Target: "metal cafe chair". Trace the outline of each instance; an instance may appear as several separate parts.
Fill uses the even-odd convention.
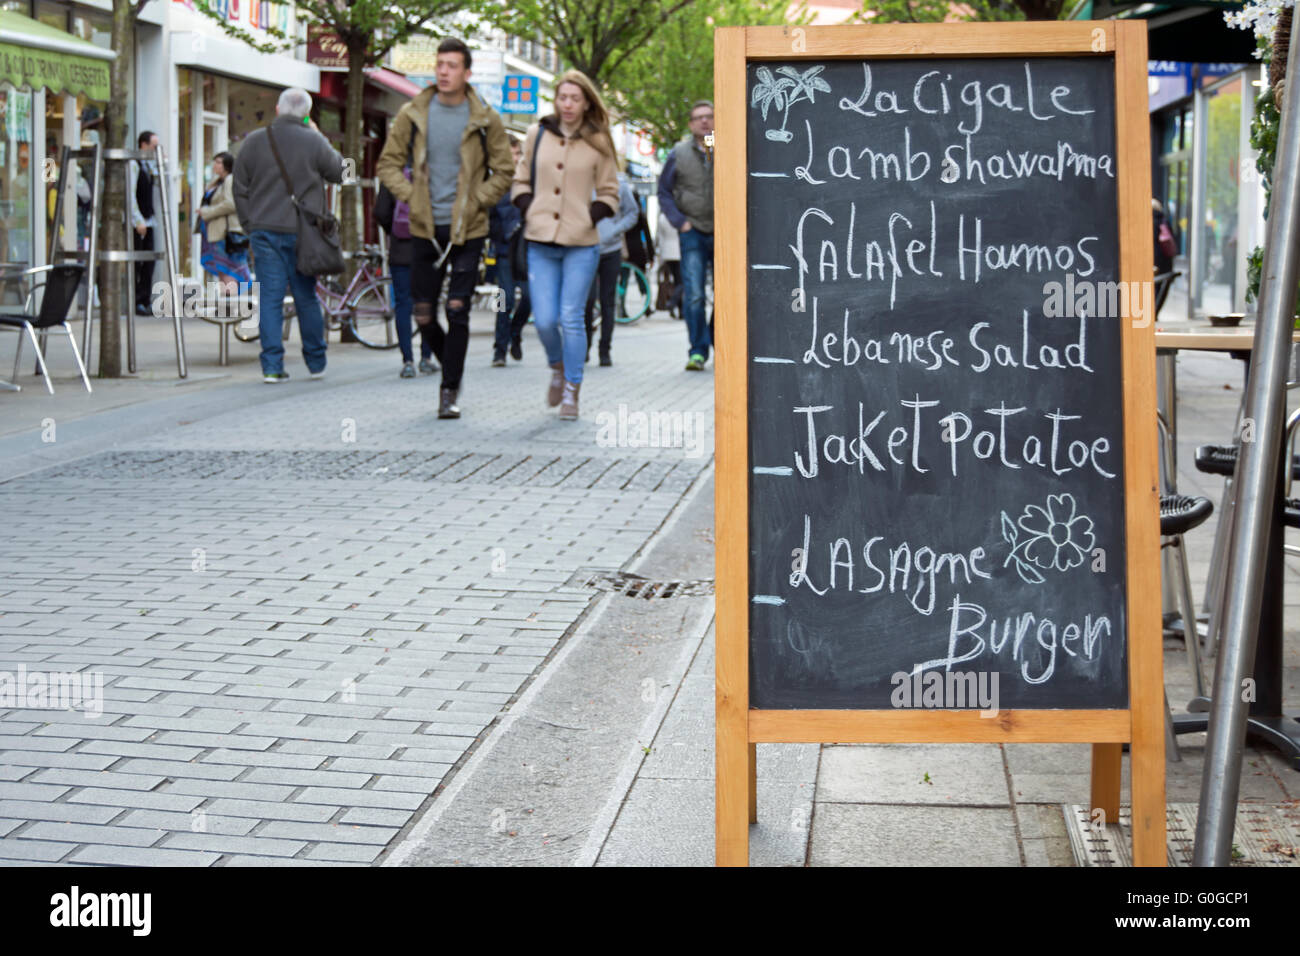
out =
[[[22,353],[24,332],[30,340],[36,352],[37,362],[49,393],[54,393],[43,351],[36,334],[39,330],[43,340],[48,333],[67,334],[80,374],[87,391],[93,391],[79,350],[67,319],[85,270],[85,265],[78,263],[59,263],[24,270],[22,275],[25,280],[46,272],[45,278],[34,283],[28,293],[22,314],[0,313],[0,330],[11,330],[19,334],[14,367],[14,379],[17,379]],[[32,314],[32,308],[37,290],[44,288],[38,313]]]
[[[1195,607],[1190,586],[1183,535],[1206,521],[1213,512],[1213,503],[1207,497],[1172,494],[1161,494],[1159,508],[1162,549],[1174,549],[1179,574],[1175,584],[1180,612],[1183,616],[1185,643],[1196,696],[1204,696],[1204,689],[1199,650],[1199,629],[1196,624]],[[1177,762],[1180,758],[1166,695],[1166,732],[1170,759]]]

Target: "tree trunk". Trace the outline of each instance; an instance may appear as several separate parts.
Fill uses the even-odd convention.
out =
[[[370,36],[361,39],[348,41],[348,72],[344,118],[344,135],[343,154],[345,161],[351,160],[355,168],[355,178],[364,178],[364,156],[362,147],[365,57],[370,43]],[[346,251],[358,251],[362,246],[361,185],[357,184],[340,188],[340,231],[342,248]],[[359,260],[349,259],[345,261],[344,283],[349,283],[361,264]],[[357,342],[350,327],[344,322],[340,336],[340,344]]]
[[[110,48],[118,52],[110,67],[110,97],[105,116],[105,149],[119,149],[127,147],[128,130],[126,104],[132,76],[135,10],[128,0],[113,0]],[[122,373],[120,309],[123,295],[122,278],[128,275],[127,286],[134,309],[133,272],[119,263],[107,263],[101,266],[99,376],[103,378],[120,377]],[[106,163],[100,212],[99,248],[105,251],[126,249],[125,228],[129,228],[126,164],[118,162]],[[92,275],[97,264],[91,263]]]
[[[356,175],[359,179],[364,176],[363,124],[363,109],[365,77],[364,73],[365,57],[371,37],[366,37],[358,41],[350,42],[348,48],[348,72],[344,121],[344,158],[354,161]],[[341,232],[344,249],[358,250],[362,243],[361,219],[358,214],[362,187],[358,185],[344,188],[342,193],[341,214]]]

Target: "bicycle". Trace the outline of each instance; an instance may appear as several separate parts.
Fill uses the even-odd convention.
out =
[[[358,252],[343,252],[344,258],[361,260],[361,266],[346,287],[341,287],[339,277],[329,276],[318,278],[315,289],[329,332],[348,330],[361,345],[371,349],[386,350],[398,347],[390,276],[382,273],[383,256],[377,246],[367,244]],[[290,297],[285,304],[286,319],[296,313]]]
[[[634,323],[650,311],[651,304],[650,283],[645,273],[634,264],[625,261],[621,264],[616,291],[616,307],[615,321],[622,324]]]

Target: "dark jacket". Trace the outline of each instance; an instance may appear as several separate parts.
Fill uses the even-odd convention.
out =
[[[269,142],[266,129],[262,128],[251,132],[242,145],[233,175],[233,189],[238,218],[248,232],[257,230],[296,234],[298,229],[297,215]],[[302,120],[287,116],[277,116],[271,125],[282,160],[298,200],[306,209],[325,212],[324,182],[341,183],[343,173],[343,159],[322,134],[303,124]]]
[[[670,153],[661,173],[658,185],[658,196],[663,212],[673,227],[680,232],[685,222],[690,221],[692,228],[707,234],[713,234],[713,166],[711,158],[694,141],[694,136],[688,136],[678,143]]]
[[[390,232],[388,248],[388,261],[390,266],[412,266],[412,240],[408,238],[398,238],[392,237]]]
[[[489,234],[496,258],[509,254],[510,240],[514,233],[522,224],[522,215],[506,195],[493,208],[490,215]]]

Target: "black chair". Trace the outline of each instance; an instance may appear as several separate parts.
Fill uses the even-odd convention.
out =
[[[39,329],[42,340],[48,332],[67,334],[82,379],[88,392],[93,391],[72,331],[67,318],[86,268],[79,263],[61,263],[24,270],[23,279],[45,273],[44,281],[37,281],[29,290],[23,314],[0,314],[0,330],[12,330],[19,334],[14,367],[14,379],[17,379],[23,344],[23,333],[27,335],[36,351],[38,365],[50,394],[54,393],[43,351],[36,334]],[[44,288],[39,312],[33,316],[31,311],[37,290]]]
[[[1213,503],[1209,498],[1174,494],[1160,496],[1160,514],[1161,548],[1175,549],[1180,578],[1175,583],[1180,614],[1184,623],[1184,639],[1197,697],[1205,696],[1200,658],[1199,635],[1187,566],[1183,535],[1204,523],[1213,512]],[[1176,761],[1180,759],[1166,697],[1166,724],[1170,758]]]
[[[1158,317],[1160,311],[1168,296],[1173,283],[1182,273],[1176,270],[1154,276],[1153,282],[1155,303],[1153,319]]]

